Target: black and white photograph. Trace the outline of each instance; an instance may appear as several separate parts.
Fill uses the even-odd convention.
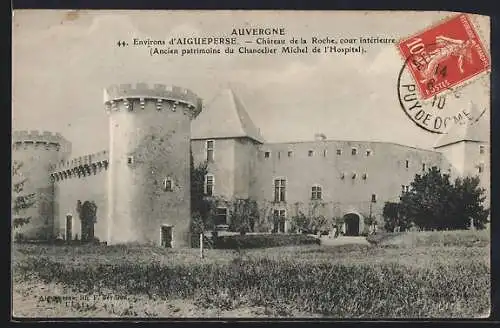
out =
[[[12,22],[11,245],[11,320],[80,319],[84,320],[201,318],[214,319],[472,319],[487,318],[491,315],[490,197],[490,17],[477,14],[437,11],[334,11],[40,10],[13,10]]]

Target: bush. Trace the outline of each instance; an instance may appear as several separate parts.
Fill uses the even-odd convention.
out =
[[[215,248],[222,249],[240,249],[261,248],[276,247],[298,245],[305,245],[320,244],[319,240],[311,236],[295,234],[264,234],[260,235],[245,235],[223,236],[218,237],[214,242]]]

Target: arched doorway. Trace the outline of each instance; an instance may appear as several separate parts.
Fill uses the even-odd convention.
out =
[[[348,236],[359,236],[360,234],[360,225],[361,219],[360,215],[359,215],[355,213],[349,213],[345,215],[344,214],[345,231],[345,235]]]

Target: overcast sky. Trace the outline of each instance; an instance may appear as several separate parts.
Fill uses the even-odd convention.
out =
[[[73,143],[73,155],[77,156],[107,148],[108,134],[107,118],[102,103],[103,88],[111,84],[143,82],[173,84],[189,88],[200,96],[207,105],[220,88],[230,84],[245,104],[249,114],[267,141],[274,142],[312,139],[315,133],[324,133],[329,139],[389,141],[426,148],[432,147],[437,136],[421,129],[411,122],[399,106],[396,90],[397,78],[402,62],[394,45],[371,45],[366,55],[291,55],[269,56],[258,55],[220,56],[206,55],[184,57],[162,56],[150,57],[146,49],[129,47],[121,49],[115,45],[118,40],[130,42],[135,38],[168,39],[172,37],[197,36],[228,36],[235,27],[285,27],[288,37],[344,37],[377,36],[400,39],[423,29],[451,13],[393,13],[261,12],[117,12],[100,12],[84,11],[73,15],[63,11],[16,11],[13,20],[13,129],[58,131]],[[483,36],[489,40],[488,19],[481,22]],[[488,106],[488,96],[478,100]],[[470,99],[462,99],[465,107]]]

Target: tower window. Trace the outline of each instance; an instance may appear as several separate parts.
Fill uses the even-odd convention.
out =
[[[134,157],[132,156],[128,156],[127,159],[127,163],[129,164],[133,164],[134,162]]]
[[[286,180],[283,178],[278,178],[274,180],[274,201],[277,202],[284,202],[285,200],[286,186]]]
[[[292,151],[288,151],[288,157],[292,157],[293,152]]]
[[[264,153],[264,157],[267,158],[271,157],[270,156],[270,152],[268,151],[267,151]]]
[[[342,149],[337,149],[336,152],[337,155],[342,155]]]
[[[311,157],[314,155],[314,151],[313,150],[309,150],[308,152],[308,156]]]
[[[322,198],[322,187],[318,185],[314,185],[313,187],[312,185],[311,199],[314,200],[321,200]]]
[[[211,174],[207,174],[205,177],[205,195],[210,196],[214,195],[213,194],[214,188],[214,176]]]
[[[214,141],[212,140],[208,140],[206,143],[206,148],[207,154],[206,152],[207,157],[207,161],[209,162],[213,162],[214,160]]]
[[[357,148],[353,147],[351,150],[351,154],[353,155],[357,155]]]
[[[406,168],[409,168],[409,160],[406,160],[405,165]]]
[[[163,180],[163,185],[164,191],[171,192],[173,191],[173,187],[172,180],[170,177],[168,177]]]
[[[480,145],[479,148],[479,152],[480,154],[484,154],[485,152],[485,146],[484,145]]]

